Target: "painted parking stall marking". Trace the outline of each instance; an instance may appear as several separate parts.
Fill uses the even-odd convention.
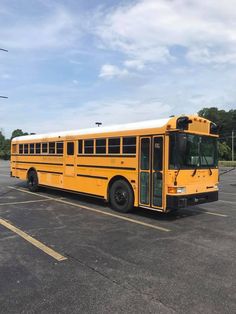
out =
[[[24,239],[42,251],[48,255],[52,257],[58,261],[63,261],[68,259],[55,251],[41,242],[32,237],[20,229],[16,227],[7,221],[3,219],[0,218],[0,225],[1,225],[8,229],[17,234]]]
[[[165,232],[170,232],[171,230],[167,228],[143,222],[142,221],[123,216],[114,213],[104,212],[103,210],[95,209],[95,208],[79,204],[74,203],[69,201],[63,200],[59,198],[52,198],[48,196],[43,195],[38,193],[36,194],[34,193],[21,188],[17,188],[10,186],[8,186],[9,188],[14,189],[21,192],[31,194],[36,196],[40,196],[44,198],[53,200],[54,201],[66,204],[90,211],[95,212],[99,214],[116,218],[133,223],[144,226],[149,228],[154,229]]]

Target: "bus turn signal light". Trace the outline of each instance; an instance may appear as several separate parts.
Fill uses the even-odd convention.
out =
[[[173,194],[185,193],[186,192],[186,188],[184,187],[168,187],[168,193]]]

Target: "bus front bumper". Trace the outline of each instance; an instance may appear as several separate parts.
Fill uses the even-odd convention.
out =
[[[199,204],[211,202],[219,200],[218,199],[218,191],[212,191],[214,192],[209,192],[196,194],[186,195],[167,195],[167,209],[172,210],[174,210],[187,207],[187,206],[191,206]]]

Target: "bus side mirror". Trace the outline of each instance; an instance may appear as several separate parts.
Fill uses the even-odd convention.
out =
[[[179,117],[176,122],[176,128],[182,130],[188,130],[188,126],[191,122],[192,124],[192,120],[191,120],[186,116],[182,116],[184,117]]]

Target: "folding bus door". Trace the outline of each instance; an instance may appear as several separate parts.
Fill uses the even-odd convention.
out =
[[[157,209],[163,207],[163,145],[164,137],[162,136],[154,136],[152,139],[152,178],[151,182],[152,188],[151,196],[152,202],[152,207]]]
[[[164,136],[150,136],[148,137],[140,137],[140,156],[139,179],[139,204],[142,206],[149,207],[157,209],[163,209],[163,146]]]

